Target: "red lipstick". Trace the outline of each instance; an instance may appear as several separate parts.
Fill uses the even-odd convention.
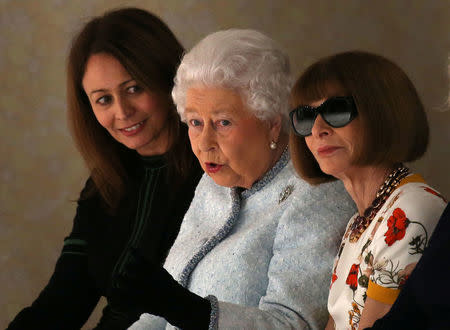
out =
[[[209,173],[213,174],[218,172],[224,166],[214,163],[205,163],[206,171]]]
[[[326,156],[330,155],[336,151],[337,150],[341,148],[342,147],[332,146],[324,146],[317,149],[317,153],[321,156]]]

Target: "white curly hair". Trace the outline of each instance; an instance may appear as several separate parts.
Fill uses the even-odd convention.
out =
[[[189,88],[195,86],[220,87],[232,89],[238,92],[247,105],[260,120],[269,120],[280,114],[282,118],[282,131],[289,132],[289,97],[293,81],[291,76],[289,58],[280,48],[275,41],[258,31],[247,29],[230,29],[213,33],[205,37],[187,53],[183,57],[175,77],[175,83],[172,92],[173,99],[182,120],[185,121],[185,111],[186,93]]]

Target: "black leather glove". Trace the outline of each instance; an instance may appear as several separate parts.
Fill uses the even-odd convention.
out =
[[[109,304],[114,311],[120,313],[126,313],[130,310],[139,310],[143,313],[147,313],[163,317],[171,324],[182,329],[208,329],[210,320],[211,306],[210,301],[199,296],[182,287],[163,267],[158,265],[151,261],[147,260],[137,251],[133,249],[131,261],[126,265],[124,270],[115,280],[108,298]]]

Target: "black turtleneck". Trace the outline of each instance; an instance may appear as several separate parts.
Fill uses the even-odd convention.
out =
[[[89,178],[81,194],[71,234],[64,241],[64,245],[53,274],[48,284],[31,306],[22,310],[11,323],[8,329],[29,329],[33,328],[52,329],[80,329],[89,317],[101,296],[108,296],[113,285],[119,276],[127,276],[124,271],[133,251],[137,251],[148,259],[161,266],[178,233],[182,219],[193,197],[194,190],[203,172],[196,160],[192,172],[184,182],[170,173],[164,156],[141,157],[135,166],[132,181],[129,185],[129,191],[121,203],[115,215],[110,215],[102,208],[99,195],[85,199],[83,195],[93,183]],[[141,309],[129,310],[125,313],[115,311],[107,304],[97,329],[125,329],[140,317]]]

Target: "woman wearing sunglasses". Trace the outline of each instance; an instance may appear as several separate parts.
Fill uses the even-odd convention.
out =
[[[308,67],[293,87],[292,102],[296,107],[290,114],[293,131],[290,140],[293,163],[298,173],[310,183],[317,184],[335,179],[342,180],[348,192],[357,205],[358,212],[349,221],[333,266],[328,304],[330,316],[327,329],[365,329],[389,310],[422,254],[438,220],[446,205],[446,201],[437,191],[426,184],[421,176],[413,173],[402,163],[416,160],[425,152],[428,141],[428,127],[424,108],[414,87],[404,72],[396,65],[383,57],[363,52],[346,52],[322,59]]]

